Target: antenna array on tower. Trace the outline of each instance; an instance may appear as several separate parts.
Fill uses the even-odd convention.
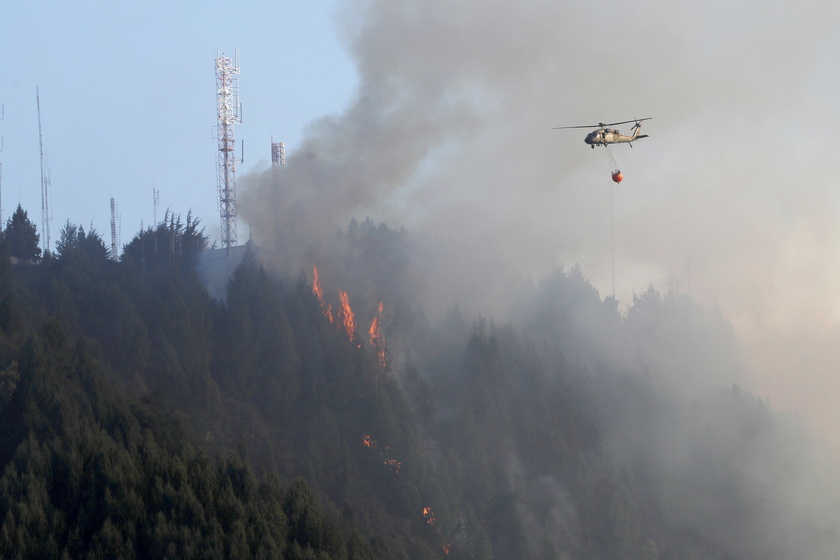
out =
[[[236,169],[234,125],[241,123],[241,107],[238,96],[238,80],[237,76],[240,72],[238,65],[238,50],[233,61],[223,53],[220,57],[217,48],[216,69],[218,126],[218,153],[217,176],[220,210],[221,228],[221,244],[227,249],[237,245],[237,209],[235,175]]]
[[[283,142],[274,142],[272,138],[271,149],[272,165],[274,168],[281,167],[285,165],[285,146]]]

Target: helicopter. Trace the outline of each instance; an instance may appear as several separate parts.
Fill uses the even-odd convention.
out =
[[[653,118],[643,118],[611,123],[600,123],[596,125],[566,126],[568,127],[554,127],[554,129],[597,128],[596,130],[587,134],[584,140],[593,149],[598,145],[606,147],[608,144],[627,143],[632,147],[632,142],[639,139],[648,137],[648,135],[639,134],[641,127],[641,123],[646,120],[650,120]],[[636,124],[631,128],[633,135],[627,135],[621,134],[619,130],[606,127],[630,123],[633,122]]]

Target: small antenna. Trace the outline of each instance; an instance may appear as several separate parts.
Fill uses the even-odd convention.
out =
[[[157,236],[156,232],[158,227],[157,214],[157,209],[159,205],[159,191],[154,188],[154,182],[153,185],[153,217],[154,221],[151,230],[153,232],[152,236],[153,240],[154,252],[155,258],[157,258],[158,249],[157,244]]]
[[[111,233],[111,251],[110,258],[115,261],[118,261],[118,247],[116,223],[117,206],[113,195],[110,199],[111,221],[110,219]]]
[[[157,226],[157,211],[160,202],[159,191],[154,188],[154,181],[153,184],[153,227],[156,228]]]
[[[45,255],[50,249],[50,229],[49,225],[51,220],[49,205],[50,200],[49,193],[49,186],[50,182],[48,166],[45,159],[43,144],[40,105],[39,89],[36,86],[36,101],[38,117],[39,138],[41,173],[42,216],[43,250]]]
[[[2,174],[2,161],[0,161],[0,227],[2,227]],[[4,105],[0,105],[0,120],[4,120]],[[0,154],[3,150],[3,138],[0,134]]]
[[[280,171],[285,164],[285,146],[283,142],[274,142],[273,137],[271,139],[272,180],[272,192],[274,211],[272,214],[274,218],[275,240],[276,245],[280,243],[280,229],[278,221],[279,207],[278,195],[280,180]]]

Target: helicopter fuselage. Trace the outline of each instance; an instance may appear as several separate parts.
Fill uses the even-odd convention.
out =
[[[640,135],[637,133],[631,136],[622,134],[616,129],[601,128],[590,133],[584,139],[585,143],[589,145],[594,149],[596,145],[605,146],[608,144],[623,143],[631,143],[637,139],[647,137],[647,135]]]

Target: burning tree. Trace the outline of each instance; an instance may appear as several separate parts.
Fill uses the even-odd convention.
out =
[[[384,369],[387,365],[385,350],[385,338],[381,331],[381,320],[383,309],[383,303],[380,301],[378,308],[378,314],[374,317],[369,330],[369,334],[371,345],[376,351],[379,365]]]

